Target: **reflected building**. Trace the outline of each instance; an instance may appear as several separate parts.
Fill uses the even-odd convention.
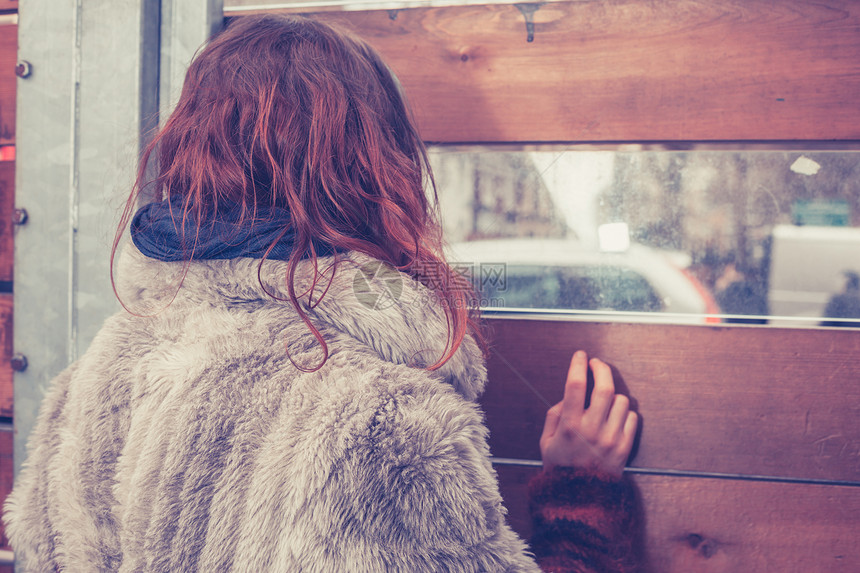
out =
[[[725,311],[748,315],[755,308],[767,313],[767,301],[761,297],[770,291],[771,251],[774,229],[790,225],[860,225],[860,153],[820,152],[813,153],[758,151],[740,152],[698,151],[678,152],[656,151],[617,154],[613,184],[605,193],[603,217],[607,220],[626,220],[634,240],[655,247],[681,250],[692,255],[692,267],[700,281],[717,294],[722,290],[717,284],[729,265],[745,278],[740,282],[753,299],[747,306],[738,300],[742,289],[737,286],[724,293]]]
[[[559,238],[570,237],[567,226],[533,161],[525,153],[456,153],[431,151],[430,156],[435,178],[446,239],[451,243],[472,240],[496,238],[519,238],[530,237]]]

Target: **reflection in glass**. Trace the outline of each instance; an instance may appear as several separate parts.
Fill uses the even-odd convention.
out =
[[[506,291],[475,281],[487,306],[591,312],[656,312],[691,315],[720,314],[722,321],[787,325],[860,326],[860,220],[860,152],[746,151],[494,151],[466,152],[441,148],[431,152],[447,239],[452,245],[455,260],[468,265],[504,263],[508,277]],[[642,272],[645,267],[670,270]],[[670,282],[659,275],[675,276]]]
[[[657,250],[641,245],[630,245],[624,252],[608,252],[586,246],[576,239],[491,239],[451,244],[451,258],[459,263],[455,268],[462,274],[470,277],[481,296],[481,305],[486,308],[509,308],[589,311],[646,313],[661,312],[692,315],[715,313],[717,309],[710,294],[688,273],[682,270],[688,263],[683,256],[669,257]]]

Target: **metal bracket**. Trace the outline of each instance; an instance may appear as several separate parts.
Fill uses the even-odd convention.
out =
[[[527,38],[527,42],[533,42],[535,30],[533,18],[534,14],[544,3],[519,3],[515,5],[523,15],[526,23]]]

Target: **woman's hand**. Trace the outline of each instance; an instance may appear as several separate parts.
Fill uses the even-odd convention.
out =
[[[621,475],[633,445],[638,422],[637,414],[629,410],[629,398],[616,393],[612,374],[608,365],[596,358],[590,361],[594,382],[589,408],[585,407],[587,391],[588,358],[585,352],[579,351],[573,355],[567,377],[563,400],[548,410],[540,443],[544,468],[548,471],[556,466],[572,466],[601,471],[617,476]]]

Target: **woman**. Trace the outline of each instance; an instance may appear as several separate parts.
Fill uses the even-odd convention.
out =
[[[207,45],[191,64],[178,106],[145,155],[117,239],[130,219],[133,242],[119,255],[114,289],[127,310],[109,318],[85,355],[53,381],[29,445],[29,457],[5,508],[8,531],[21,571],[537,571],[525,544],[508,528],[486,442],[486,429],[474,402],[487,382],[477,325],[468,312],[469,301],[444,262],[434,203],[423,190],[429,175],[424,147],[409,117],[395,78],[371,48],[346,34],[306,19],[265,16],[239,19]],[[538,558],[550,570],[626,570],[631,567],[629,521],[630,489],[618,479],[631,447],[637,422],[624,397],[616,396],[608,366],[592,360],[596,388],[585,410],[587,356],[575,354],[562,401],[549,411],[541,444],[546,471],[532,484]],[[159,198],[130,216],[142,193]],[[149,182],[145,166],[157,157],[157,176]]]

